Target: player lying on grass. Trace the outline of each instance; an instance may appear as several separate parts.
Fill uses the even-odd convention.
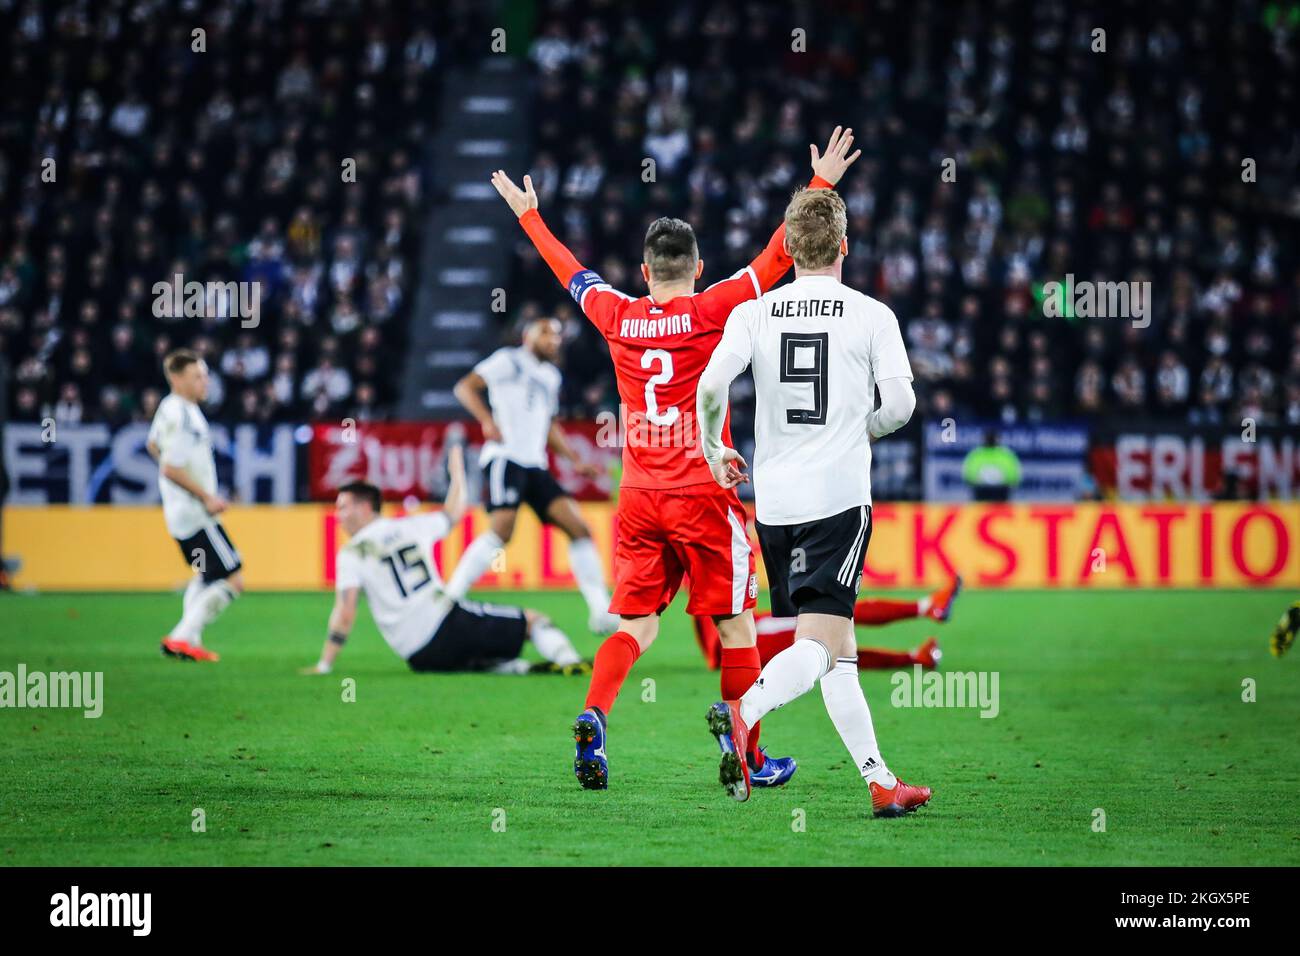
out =
[[[945,587],[917,600],[903,600],[868,598],[857,601],[854,607],[853,618],[855,625],[874,627],[897,621],[925,617],[942,624],[950,619],[952,605],[961,587],[961,579],[958,575]],[[904,651],[858,646],[857,651],[858,669],[891,670],[919,665],[926,669],[935,669],[943,656],[937,638],[931,636],[916,649]],[[757,646],[762,666],[794,643],[798,618],[774,616],[770,611],[756,611]],[[711,669],[719,668],[721,649],[716,629],[709,618],[696,615],[693,620],[697,641]]]
[[[717,702],[708,712],[709,727],[722,750],[719,778],[733,799],[748,800],[751,780],[743,759],[749,726],[820,684],[826,711],[868,787],[875,816],[899,816],[929,802],[931,790],[906,784],[889,770],[878,746],[870,711],[859,681],[853,615],[870,537],[870,443],[907,424],[915,405],[910,367],[896,317],[885,305],[842,284],[842,259],[847,253],[846,204],[835,192],[803,190],[794,195],[785,211],[786,244],[795,262],[795,281],[734,309],[700,382],[697,400],[705,456],[720,487],[730,488],[747,479],[744,461],[726,441],[723,428],[730,382],[752,363],[755,393],[755,518],[774,614],[798,617],[794,644],[776,655],[741,699]],[[882,405],[874,406],[878,384]]]
[[[718,489],[699,451],[695,404],[696,383],[732,309],[774,285],[790,267],[780,228],[750,266],[697,294],[694,286],[704,271],[691,225],[671,217],[655,220],[646,233],[641,273],[650,294],[638,298],[614,289],[554,237],[541,219],[531,177],[525,176],[522,190],[500,169],[491,179],[550,268],[609,345],[627,430],[617,513],[619,530],[614,555],[615,586],[610,610],[620,616],[619,629],[599,647],[583,712],[575,719],[575,775],[585,789],[606,789],[609,779],[606,743],[608,715],[633,665],[659,634],[659,618],[688,574],[691,582],[687,613],[712,617],[723,645],[720,680],[723,696],[743,694],[760,671],[752,613],[757,591],[754,558],[744,531],[746,514],[734,489]],[[812,145],[813,188],[832,187],[860,153],[851,153],[852,131],[835,128],[824,156]],[[769,787],[787,781],[796,769],[792,759],[768,759],[757,743],[755,727],[743,756],[755,769],[755,783]]]
[[[589,608],[588,626],[594,633],[609,634],[617,628],[617,618],[608,611],[610,597],[605,582],[603,563],[575,499],[562,488],[548,470],[548,448],[572,462],[579,473],[592,478],[601,472],[597,465],[581,461],[554,420],[562,377],[556,365],[562,342],[562,326],[556,318],[538,318],[526,326],[521,346],[501,348],[477,364],[453,389],[458,400],[480,422],[486,440],[479,458],[488,494],[489,529],[476,537],[461,557],[447,582],[447,592],[457,598],[464,596],[512,538],[519,506],[527,504],[544,524],[555,524],[569,536],[569,559],[579,589]]]
[[[462,448],[453,445],[448,456],[450,480],[443,511],[391,518],[380,515],[381,493],[376,486],[358,481],[341,487],[336,498],[337,523],[351,536],[336,558],[336,599],[329,618],[328,633],[318,664],[302,673],[329,674],[355,623],[359,595],[364,591],[376,625],[388,645],[416,671],[490,671],[500,673],[523,673],[530,668],[520,657],[525,640],[530,640],[545,660],[560,668],[575,668],[581,659],[568,638],[539,612],[515,607],[455,600],[446,594],[432,558],[432,549],[462,517],[466,508],[466,486]]]
[[[207,399],[210,376],[205,362],[189,349],[178,349],[164,358],[164,371],[171,391],[159,404],[149,430],[146,448],[159,465],[158,481],[166,527],[194,572],[184,592],[182,618],[162,641],[162,654],[181,660],[216,662],[220,656],[202,646],[203,632],[243,590],[241,558],[217,516],[227,509],[227,501],[217,493],[216,469],[208,423],[199,405]]]

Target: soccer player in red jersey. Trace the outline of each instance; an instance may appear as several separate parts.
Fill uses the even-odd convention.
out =
[[[671,602],[686,574],[691,582],[687,612],[714,618],[723,648],[721,681],[724,699],[734,699],[751,685],[760,671],[752,609],[758,592],[754,560],[745,530],[746,514],[734,490],[719,488],[701,454],[695,408],[695,389],[733,307],[770,289],[793,264],[783,247],[784,226],[778,229],[760,255],[736,275],[695,293],[703,268],[692,227],[678,219],[660,218],[648,227],[641,270],[650,294],[638,298],[613,289],[595,272],[585,267],[550,232],[537,210],[538,200],[528,175],[521,189],[500,169],[491,179],[548,265],[609,344],[626,425],[614,563],[615,588],[609,609],[620,617],[619,628],[597,651],[585,708],[575,721],[575,775],[585,789],[605,789],[609,783],[605,744],[607,716],[631,667],[658,634],[660,614]],[[809,188],[832,188],[861,151],[851,152],[852,130],[836,127],[823,154],[810,145],[813,178]],[[752,732],[747,756],[759,785],[783,784],[795,770],[789,758],[766,760]]]

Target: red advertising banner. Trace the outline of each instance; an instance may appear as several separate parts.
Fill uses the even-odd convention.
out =
[[[1129,500],[1181,501],[1217,498],[1238,499],[1288,500],[1300,497],[1300,436],[1279,428],[1255,428],[1247,419],[1241,427],[1197,427],[1125,428],[1095,436],[1089,464],[1101,495]]]
[[[423,500],[441,499],[446,489],[445,460],[449,441],[465,443],[471,493],[476,496],[481,478],[477,459],[484,440],[478,422],[428,422],[374,423],[370,422],[313,423],[309,459],[309,491],[313,500],[332,500],[340,486],[354,480],[365,480],[378,486],[389,501],[413,497]],[[551,470],[562,486],[579,500],[607,500],[612,490],[611,466],[619,461],[621,448],[603,447],[596,441],[601,426],[591,421],[560,421],[560,425],[570,445],[583,460],[601,465],[604,473],[592,480],[577,473],[568,461],[551,454]]]

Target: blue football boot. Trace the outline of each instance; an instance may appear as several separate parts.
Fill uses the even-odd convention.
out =
[[[762,767],[758,769],[751,768],[750,777],[751,787],[779,787],[790,781],[797,769],[797,763],[793,757],[774,757],[768,756],[765,748],[759,747],[765,758]]]
[[[605,727],[595,710],[589,708],[578,715],[572,728],[576,744],[574,766],[575,775],[584,789],[603,790],[608,788],[608,764],[605,753]]]

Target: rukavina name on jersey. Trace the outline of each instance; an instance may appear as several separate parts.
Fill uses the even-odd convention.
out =
[[[770,314],[774,317],[842,317],[844,313],[844,299],[804,299],[777,301],[772,303]]]
[[[623,318],[620,327],[620,338],[655,338],[692,332],[691,316],[687,314],[675,314],[673,315],[644,318]]]

